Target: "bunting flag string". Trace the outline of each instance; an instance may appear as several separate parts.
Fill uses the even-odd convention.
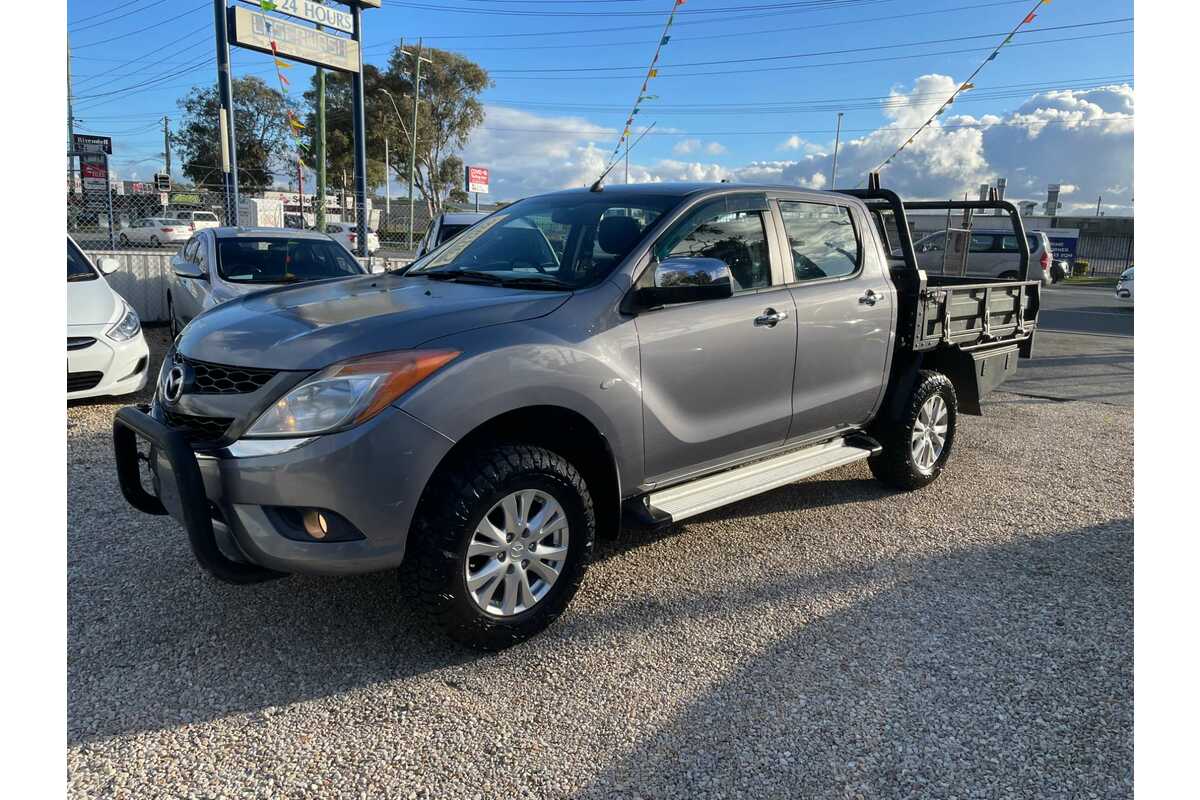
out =
[[[284,74],[284,70],[292,68],[291,64],[279,57],[278,47],[273,35],[273,25],[269,18],[266,22],[266,32],[270,39],[270,44],[280,90],[287,104],[286,113],[286,121],[296,152],[297,162],[302,165],[302,152],[307,150],[307,146],[300,140],[300,132],[306,128],[300,121],[299,116],[291,109],[289,95],[290,79]],[[275,10],[276,4],[270,0],[261,0],[260,5],[265,12]]]
[[[626,121],[621,135],[605,166],[604,175],[608,172],[619,156],[622,145],[629,141],[635,116],[639,115],[642,102],[658,99],[658,95],[647,95],[650,80],[658,77],[657,63],[663,47],[667,45],[671,39],[670,31],[678,8],[685,4],[686,0],[672,0],[672,7],[667,19],[662,33],[633,107]]]
[[[986,65],[996,59],[1002,48],[1010,42],[1022,27],[1033,22],[1041,6],[1050,4],[1051,0],[1036,0],[1033,8],[1029,10],[1025,17],[1007,35],[1001,42],[950,95],[944,103],[902,144],[888,157],[871,171],[876,172],[893,162],[903,149],[910,145],[919,134],[928,127],[952,105],[959,94],[975,88],[974,80]]]

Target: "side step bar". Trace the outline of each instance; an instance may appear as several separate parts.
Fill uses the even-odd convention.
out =
[[[851,436],[793,451],[650,493],[646,498],[638,498],[627,502],[626,521],[640,527],[661,527],[832,469],[869,458],[881,451],[880,445],[865,435],[857,434]]]

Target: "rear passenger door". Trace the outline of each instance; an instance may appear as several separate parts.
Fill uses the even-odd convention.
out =
[[[821,194],[811,198],[778,198],[779,219],[786,239],[787,282],[796,307],[797,354],[793,391],[793,419],[788,439],[795,442],[864,423],[871,417],[882,394],[895,326],[895,295],[869,221],[859,207]]]
[[[779,248],[765,196],[735,195],[700,202],[654,244],[654,258],[698,256],[722,259],[730,269],[736,286],[732,297],[672,305],[639,313],[635,320],[640,343],[642,368],[646,477],[653,482],[662,482],[783,444],[791,419],[791,390],[796,349],[795,308],[789,291],[778,283]]]

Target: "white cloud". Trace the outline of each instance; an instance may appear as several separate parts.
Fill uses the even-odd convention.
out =
[[[1044,201],[1047,183],[1057,183],[1082,199],[1103,194],[1105,201],[1126,202],[1132,185],[1133,89],[1126,84],[1088,89],[1044,92],[1031,96],[1014,111],[1001,115],[944,114],[920,134],[883,172],[883,183],[909,197],[934,199],[976,194],[979,184],[1004,176],[1009,179],[1008,198]],[[511,198],[589,182],[604,168],[617,133],[578,117],[544,117],[503,107],[487,106],[486,129],[476,134],[467,150],[468,160],[492,166],[495,197]],[[774,146],[789,157],[775,160],[753,160],[738,166],[671,158],[630,163],[632,181],[721,180],[788,184],[827,189],[832,159],[832,142],[823,147],[795,135]],[[838,158],[838,188],[860,185],[867,172],[892,154],[950,94],[959,81],[946,75],[926,75],[891,91],[886,124],[867,134],[842,140]],[[674,145],[674,156],[719,155],[727,152],[722,144],[688,136]],[[538,132],[503,132],[503,128],[533,128]],[[1108,213],[1130,212],[1130,205],[1118,205]]]
[[[700,139],[689,138],[681,140],[674,145],[673,150],[674,154],[685,155],[694,152],[700,148],[701,144]]]

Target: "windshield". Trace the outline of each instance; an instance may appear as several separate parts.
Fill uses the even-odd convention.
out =
[[[69,239],[67,245],[67,281],[97,280],[98,275],[88,262],[81,252]]]
[[[624,199],[599,193],[553,195],[522,200],[476,223],[416,263],[407,275],[423,274],[431,278],[501,283],[539,288],[579,289],[604,279],[630,253],[662,214],[678,204],[682,198],[671,196],[642,196]]]
[[[219,276],[228,281],[243,283],[286,283],[363,274],[364,270],[344,248],[329,239],[289,238],[281,237],[253,237],[221,238],[217,240]]]

